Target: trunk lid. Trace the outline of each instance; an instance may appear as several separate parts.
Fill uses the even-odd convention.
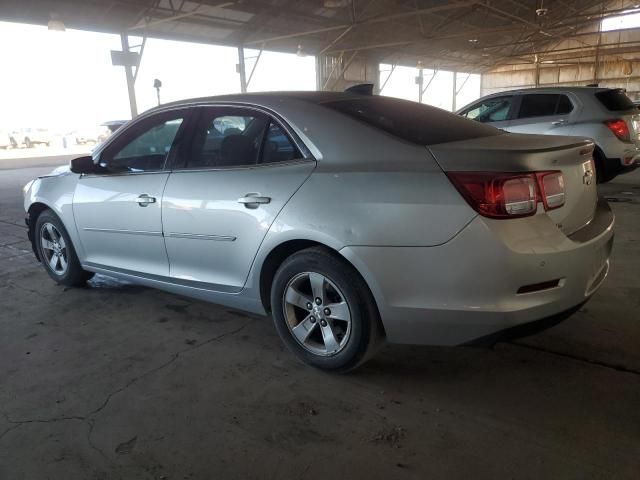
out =
[[[492,137],[485,137],[433,146],[429,148],[442,169],[446,172],[523,172],[562,171],[565,188],[565,203],[562,207],[546,212],[566,235],[570,235],[591,221],[595,212],[598,196],[592,154],[594,146],[592,141],[585,138],[542,135],[506,134]],[[538,206],[538,212],[543,211],[541,202]]]

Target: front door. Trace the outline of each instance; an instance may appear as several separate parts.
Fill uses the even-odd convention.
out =
[[[99,154],[99,163],[102,169],[102,173],[80,176],[73,199],[73,208],[79,235],[85,255],[83,262],[92,266],[109,268],[127,272],[167,276],[169,272],[168,261],[163,239],[161,214],[162,196],[169,174],[164,167],[175,149],[186,114],[183,110],[160,113],[137,122],[117,137]]]
[[[257,250],[275,218],[290,198],[315,168],[315,160],[304,158],[284,126],[262,111],[236,107],[200,107],[200,118],[190,142],[185,164],[176,166],[168,179],[163,200],[162,218],[171,277],[218,291],[239,292],[244,285]]]
[[[506,96],[489,97],[479,101],[460,112],[461,116],[483,123],[487,123],[501,129],[506,129],[509,125],[509,120],[514,98],[512,95],[504,95]]]

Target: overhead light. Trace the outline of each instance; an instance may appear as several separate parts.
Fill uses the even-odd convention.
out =
[[[474,44],[478,42],[478,39],[476,38],[471,38],[473,39],[470,39],[467,41]]]
[[[305,53],[301,44],[299,44],[297,48],[296,55],[299,57],[306,57],[306,53]]]
[[[548,13],[548,8],[545,8],[544,5],[544,0],[541,0],[540,2],[540,6],[535,11],[537,16],[540,17],[546,16]]]
[[[64,23],[54,14],[51,14],[48,23],[48,30],[53,31],[57,31],[62,32],[66,31],[66,27]]]
[[[421,60],[419,60],[416,65],[416,67],[418,70],[423,69],[423,64]]]

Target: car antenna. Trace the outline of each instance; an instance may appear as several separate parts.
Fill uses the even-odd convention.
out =
[[[357,84],[345,89],[345,93],[346,92],[370,96],[374,95],[373,94],[374,84],[372,83],[365,83],[361,84]]]

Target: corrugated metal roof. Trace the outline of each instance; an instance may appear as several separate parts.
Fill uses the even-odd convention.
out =
[[[271,50],[295,52],[300,44],[308,54],[326,53],[338,55],[342,52],[357,51],[381,62],[414,65],[420,60],[425,66],[472,71],[481,71],[518,59],[532,62],[535,52],[551,48],[556,43],[573,37],[582,29],[596,26],[602,17],[622,12],[627,2],[587,0],[544,0],[544,12],[536,13],[542,2],[535,0],[462,0],[454,1],[432,0],[353,0],[334,2],[319,0],[248,0],[224,2],[211,0],[198,1],[161,0],[3,0],[0,4],[0,19],[46,25],[51,15],[64,22],[66,27],[117,33],[124,31],[156,37],[257,48],[264,47]]]

